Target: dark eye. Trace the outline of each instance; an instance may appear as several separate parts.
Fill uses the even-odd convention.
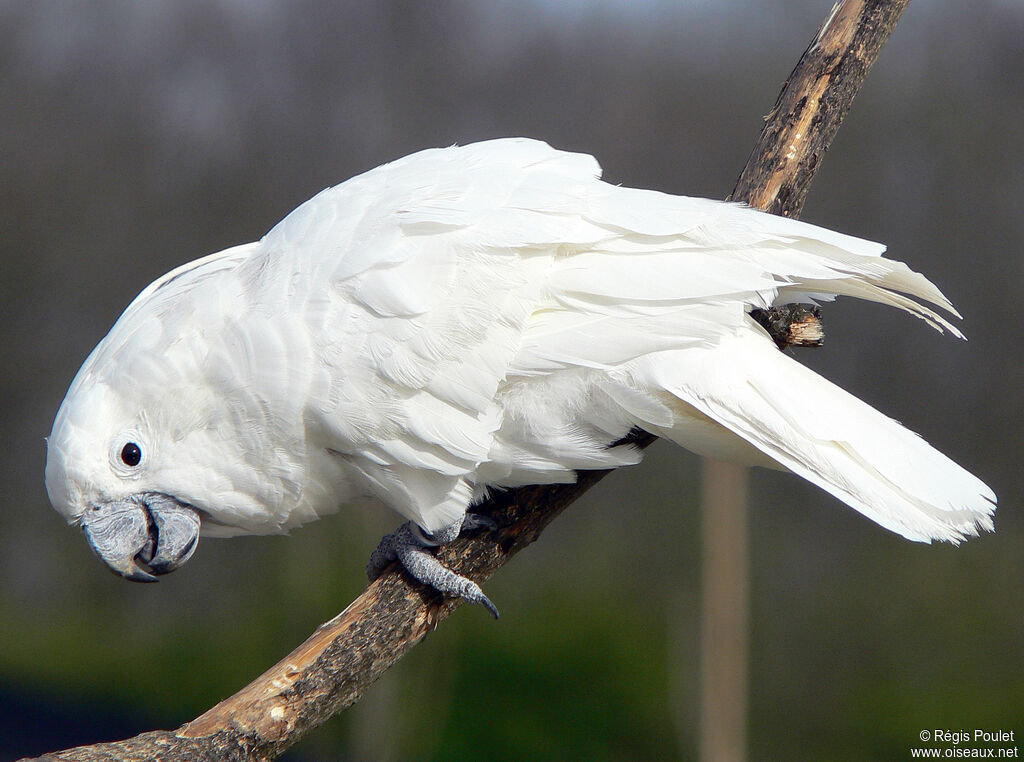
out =
[[[140,447],[135,442],[129,442],[121,449],[120,457],[123,463],[130,467],[136,466],[141,462],[142,454]]]

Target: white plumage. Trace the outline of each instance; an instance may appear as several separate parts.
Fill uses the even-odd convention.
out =
[[[702,454],[791,469],[885,527],[914,540],[958,540],[992,526],[995,496],[984,484],[915,435],[780,352],[748,310],[816,295],[850,295],[895,306],[960,335],[924,301],[956,314],[936,286],[901,263],[882,258],[884,246],[732,204],[618,187],[601,182],[596,160],[523,138],[415,153],[326,190],[293,211],[260,241],[215,254],[173,271],[144,290],[87,360],[69,390],[49,439],[47,487],[55,507],[74,522],[90,507],[144,493],[163,493],[199,510],[205,535],[282,532],[356,501],[380,501],[432,532],[455,524],[486,487],[572,481],[576,469],[607,468],[639,462],[639,450],[610,445],[638,426]],[[127,466],[120,454],[128,441],[141,447],[142,463]]]

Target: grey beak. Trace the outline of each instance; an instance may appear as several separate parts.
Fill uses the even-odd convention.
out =
[[[112,571],[129,580],[139,582],[155,582],[158,575],[169,573],[186,562],[195,550],[199,536],[201,521],[198,510],[163,493],[141,493],[118,500],[91,506],[83,516],[81,524],[90,546]]]

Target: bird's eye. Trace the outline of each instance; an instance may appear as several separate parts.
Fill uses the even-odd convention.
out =
[[[120,453],[120,458],[123,463],[130,467],[136,466],[141,462],[142,456],[142,452],[139,446],[133,442],[129,442],[125,444]]]

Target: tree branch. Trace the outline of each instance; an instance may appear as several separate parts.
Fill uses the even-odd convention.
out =
[[[39,758],[54,760],[268,760],[276,757],[311,729],[358,700],[363,691],[461,604],[411,583],[394,567],[375,582],[337,617],[321,625],[302,645],[239,692],[174,731],[151,731],[124,741],[73,748]],[[730,198],[775,213],[797,217],[814,174],[867,72],[909,0],[845,0],[835,6],[785,84]],[[441,549],[438,555],[452,570],[483,582],[516,553],[537,539],[546,525],[608,472],[581,472],[577,484],[519,488],[495,495],[481,510],[497,520],[499,531],[461,539]],[[642,432],[635,441],[645,447],[655,438]]]
[[[863,81],[910,0],[844,0],[835,5],[784,85],[772,110],[766,117],[763,131],[729,198],[772,213],[795,218],[799,216],[812,179]]]

